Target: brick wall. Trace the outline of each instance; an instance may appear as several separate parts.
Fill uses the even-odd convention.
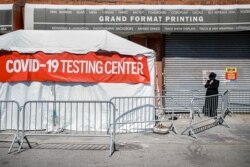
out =
[[[163,71],[162,67],[163,69],[162,61],[156,61],[155,64],[155,69],[156,73],[155,77],[156,75],[155,80],[156,84],[158,84],[155,89],[158,91],[157,89],[162,90],[163,90],[163,77],[162,73]],[[161,93],[160,95],[162,95]]]
[[[154,33],[150,34],[145,34],[133,35],[129,37],[129,41],[130,40],[141,45],[154,50],[156,53],[155,71],[156,75],[155,74],[156,78],[155,79],[158,85],[159,89],[163,90],[162,89],[163,82],[162,73],[162,60],[161,62],[164,52],[164,38],[162,34]]]

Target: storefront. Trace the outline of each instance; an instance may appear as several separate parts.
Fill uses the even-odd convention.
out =
[[[0,35],[8,32],[12,31],[13,27],[13,20],[12,22],[13,11],[12,13],[13,4],[1,4],[0,7]]]
[[[217,77],[220,81],[220,89],[250,89],[250,75],[250,31],[245,31],[241,32],[196,33],[175,33],[165,36],[165,55],[163,63],[164,63],[164,85],[166,90],[178,90],[182,89],[195,90],[205,90],[203,86],[208,78],[209,73],[213,71],[217,74]],[[235,70],[230,74],[229,78],[228,71],[229,67]]]
[[[250,40],[250,5],[170,5],[51,5],[25,4],[24,15],[24,29],[45,30],[106,30],[155,50],[157,54],[156,58],[157,62],[158,76],[160,89],[172,90],[175,89],[202,89],[208,73],[212,71],[216,72],[221,83],[221,89],[232,88],[250,88],[249,84],[250,78]],[[234,80],[226,78],[226,68],[237,67],[237,76]],[[11,19],[7,19],[11,13],[10,11],[8,17],[4,17],[6,24],[10,26],[1,28],[8,31],[11,27]]]

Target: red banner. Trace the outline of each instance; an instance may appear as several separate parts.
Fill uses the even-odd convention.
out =
[[[128,56],[120,55],[116,53],[96,53],[92,52],[83,55],[67,53],[55,54],[47,54],[42,52],[38,52],[33,54],[21,54],[17,52],[2,52],[0,55],[0,82],[34,81],[38,81],[67,82],[92,82],[96,83],[100,82],[115,83],[150,83],[150,76],[147,61],[147,57],[143,55],[134,57],[135,56]]]

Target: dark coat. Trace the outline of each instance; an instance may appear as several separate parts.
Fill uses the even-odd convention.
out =
[[[210,81],[212,80],[207,80],[206,85],[205,83],[205,88],[207,88],[206,95],[206,96],[218,94],[219,80],[213,79],[213,81],[210,85]]]

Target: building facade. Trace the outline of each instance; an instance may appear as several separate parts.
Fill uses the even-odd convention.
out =
[[[5,33],[13,30],[22,29],[47,30],[98,30],[105,29],[139,44],[155,50],[156,54],[156,80],[159,88],[167,90],[184,90],[202,89],[207,77],[208,73],[213,72],[217,73],[218,78],[221,82],[220,89],[227,89],[242,88],[249,89],[250,75],[250,0],[119,0],[27,0],[3,0],[1,4],[12,4],[11,9],[1,8],[5,13],[0,16],[0,21],[6,22],[7,27],[1,27],[1,33]],[[231,78],[227,75],[231,68],[235,72],[230,74]],[[11,14],[6,11],[12,11]]]

